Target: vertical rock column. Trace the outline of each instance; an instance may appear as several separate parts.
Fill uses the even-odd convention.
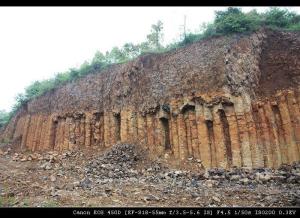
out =
[[[109,112],[110,128],[110,145],[112,145],[116,143],[117,141],[117,125],[116,118],[112,112]]]
[[[72,118],[67,116],[65,120],[64,131],[65,135],[64,133],[64,144],[63,148],[66,149],[70,149],[71,145],[70,147],[70,127]]]
[[[170,122],[171,126],[170,131],[171,129],[172,135],[171,142],[173,146],[172,145],[172,149],[175,159],[179,159],[179,149],[178,132],[177,114],[176,111],[178,106],[177,105],[176,101],[171,101],[170,104]]]
[[[92,133],[93,135],[92,130],[92,126],[91,128],[92,122],[93,114],[89,113],[85,113],[85,137],[84,142],[85,146],[89,147],[90,145],[91,147],[91,143]]]
[[[222,111],[222,107],[219,106],[221,105],[216,105],[218,106],[214,106],[213,110],[214,130],[214,134],[216,153],[216,159],[217,167],[227,168],[228,166],[227,157],[228,159],[226,152],[225,138],[223,126],[220,117],[220,108]]]
[[[31,116],[29,115],[27,115],[25,119],[26,119],[25,121],[23,135],[21,143],[21,150],[23,150],[26,146],[28,131],[29,129]]]
[[[53,148],[53,139],[55,136],[54,131],[55,127],[55,123],[54,125],[53,119],[54,115],[49,115],[47,118],[46,127],[45,136],[44,149],[47,150],[52,150]]]
[[[78,148],[80,145],[80,116],[77,114],[75,114],[74,119],[75,123],[74,121],[75,125],[75,133],[74,131],[75,137],[75,143]]]
[[[199,145],[198,136],[198,132],[196,119],[196,115],[195,108],[189,112],[189,117],[190,129],[192,152],[193,157],[197,159],[200,159]]]
[[[40,139],[42,127],[43,121],[42,115],[38,115],[37,118],[37,124],[34,137],[33,147],[32,151],[34,151],[38,150],[40,143]]]
[[[60,151],[64,150],[63,149],[64,141],[64,136],[65,124],[65,120],[64,118],[60,118],[58,122],[58,126],[56,135],[57,137],[56,136],[55,150]]]
[[[76,128],[75,118],[73,117],[71,117],[69,121],[70,122],[69,125],[69,133],[70,137],[69,148],[71,149],[75,146],[76,140],[76,136],[75,132]]]
[[[264,109],[263,104],[261,101],[258,105],[258,110],[260,119],[262,134],[264,149],[265,163],[265,167],[273,167],[273,153],[270,142],[270,137],[269,130],[265,113]]]
[[[13,138],[14,140],[21,136],[22,136],[23,129],[24,127],[25,117],[20,117],[17,122],[16,125],[15,132],[14,130]]]
[[[199,147],[200,159],[202,160],[202,164],[203,164],[205,168],[211,168],[211,152],[209,143],[209,139],[208,132],[204,115],[204,106],[201,104],[197,102],[196,103],[195,108],[197,128],[199,141]]]
[[[253,110],[251,108],[251,111],[245,113],[245,115],[248,127],[249,139],[251,152],[252,162],[252,166],[255,167],[263,167],[264,165],[263,154],[263,150],[260,144],[259,143],[257,131],[256,125],[257,127],[257,125],[254,120],[253,114]]]
[[[242,165],[243,166],[248,167],[252,167],[251,153],[250,146],[250,141],[249,137],[248,128],[245,116],[244,105],[243,99],[240,97],[238,97],[234,100],[236,100],[234,104],[237,121],[239,132],[239,136],[241,144]]]
[[[124,109],[120,112],[121,120],[121,130],[120,128],[121,140],[123,142],[127,142],[128,140],[128,113],[126,109]]]
[[[282,163],[281,153],[280,146],[279,138],[278,133],[278,127],[277,127],[275,118],[274,114],[272,110],[271,103],[268,101],[264,103],[264,108],[266,116],[269,129],[270,137],[271,148],[273,157],[272,161],[275,168],[279,167]]]
[[[298,153],[297,159],[299,160],[300,158],[300,113],[299,106],[296,99],[294,90],[292,91],[288,91],[286,98],[287,98],[287,102],[290,113],[292,125],[293,127],[295,139],[296,145],[297,145]]]
[[[186,126],[184,119],[184,115],[180,112],[178,115],[177,119],[178,123],[178,130],[179,148],[179,152],[180,160],[182,160],[182,161],[186,159],[188,155],[187,139],[187,135]]]
[[[241,148],[239,135],[239,131],[237,123],[237,121],[234,108],[233,106],[224,106],[224,109],[227,120],[228,121],[230,138],[231,142],[232,160],[232,166],[240,167],[242,166],[241,153]]]
[[[111,124],[110,117],[110,113],[109,111],[105,111],[104,114],[104,143],[105,147],[109,147],[111,144],[111,127],[110,122]]]
[[[80,130],[79,145],[82,147],[86,146],[85,145],[85,114],[83,114],[80,119]]]
[[[284,135],[284,131],[282,123],[282,117],[281,117],[277,101],[272,101],[272,111],[274,115],[276,126],[277,133],[279,142],[279,146],[281,155],[281,161],[283,164],[287,164],[288,162],[288,156],[287,147]]]
[[[33,115],[30,123],[29,128],[27,139],[26,145],[29,150],[32,150],[33,149],[34,137],[37,124],[37,116],[35,115]]]
[[[190,109],[188,109],[184,111],[183,114],[184,121],[186,134],[187,153],[188,158],[189,157],[192,157],[193,155],[192,143],[191,130],[190,120],[189,119]]]
[[[154,152],[154,142],[155,144],[154,137],[154,131],[153,118],[153,114],[147,114],[146,116],[147,132],[147,143],[150,153],[153,154]]]
[[[137,115],[137,119],[138,135],[138,140],[139,144],[141,144],[145,149],[145,147],[147,143],[147,133],[146,128],[145,117],[138,113]]]
[[[39,144],[38,150],[42,150],[43,152],[45,145],[45,137],[46,133],[45,135],[47,128],[46,130],[47,122],[47,116],[43,115],[42,117],[42,121],[41,130]]]
[[[214,122],[210,107],[209,107],[206,105],[205,104],[203,108],[204,113],[204,117],[206,125],[208,136],[208,142],[210,149],[210,154],[209,152],[211,159],[211,167],[217,167],[217,160],[216,147],[214,135]]]
[[[285,141],[286,139],[287,148],[289,163],[293,163],[293,162],[298,160],[298,154],[299,154],[296,142],[293,131],[293,129],[291,121],[290,114],[288,109],[286,100],[285,95],[281,95],[280,97],[279,95],[279,108],[282,119],[282,123],[284,131]]]
[[[129,140],[130,142],[135,143],[137,140],[138,133],[137,122],[137,113],[132,109],[129,110],[128,118],[128,122]]]

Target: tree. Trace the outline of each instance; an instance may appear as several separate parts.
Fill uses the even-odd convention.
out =
[[[132,43],[125,43],[123,47],[122,48],[124,54],[127,60],[129,60],[137,57],[141,53],[139,45],[135,45]]]
[[[80,66],[79,71],[79,76],[83,76],[91,72],[92,71],[91,66],[88,61],[86,61]]]
[[[105,66],[107,63],[107,61],[105,55],[99,51],[97,51],[94,56],[91,63],[92,67],[96,70],[98,70]]]
[[[78,71],[76,68],[72,68],[69,70],[70,74],[70,80],[74,80],[78,78],[80,75],[79,69]]]
[[[25,96],[27,99],[31,99],[32,97],[39,96],[41,92],[41,82],[37,81],[34,82],[26,88],[25,89]]]
[[[62,85],[60,84],[65,84],[66,82],[70,80],[70,76],[69,72],[64,72],[66,73],[57,73],[54,79],[54,82],[55,86]]]
[[[113,47],[113,48],[106,56],[109,63],[121,63],[125,61],[126,61],[126,56],[122,50],[117,47]]]
[[[150,48],[155,51],[159,51],[162,50],[163,46],[162,47],[163,34],[162,29],[163,31],[163,23],[159,20],[157,23],[152,25],[151,28],[151,33],[147,35],[147,38]]]
[[[273,7],[265,13],[264,14],[264,21],[265,25],[276,27],[284,28],[294,24],[299,23],[300,17],[300,16],[293,12],[291,12],[286,9],[282,9],[275,7]]]
[[[225,11],[216,11],[216,16],[214,22],[214,24],[216,28],[216,33],[219,34],[239,33],[248,31],[253,30],[253,22],[247,15],[242,12],[240,8],[230,7]]]

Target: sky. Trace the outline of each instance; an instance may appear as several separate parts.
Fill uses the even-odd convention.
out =
[[[184,16],[186,15],[186,29],[193,32],[199,30],[201,24],[205,22],[209,22],[213,21],[215,10],[225,10],[225,7],[0,7],[0,110],[10,111],[15,101],[15,96],[19,93],[23,93],[26,86],[30,85],[33,81],[47,79],[53,77],[55,73],[67,71],[70,67],[78,67],[86,60],[91,60],[96,51],[106,52],[114,46],[121,46],[127,42],[139,43],[146,40],[146,35],[150,32],[151,26],[159,20],[163,21],[164,33],[164,45],[178,39],[183,30]],[[246,12],[254,8],[252,7],[242,7],[242,10]],[[300,13],[300,7],[288,8],[299,13]],[[260,12],[267,9],[264,7],[255,8]]]

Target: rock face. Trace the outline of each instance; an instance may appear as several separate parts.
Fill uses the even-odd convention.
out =
[[[134,143],[148,149],[152,155],[163,155],[168,152],[171,159],[183,162],[189,158],[200,159],[205,168],[220,167],[224,168],[237,167],[270,167],[277,168],[283,164],[290,164],[300,159],[300,33],[272,31],[266,28],[251,34],[220,37],[204,40],[164,54],[148,54],[126,64],[115,65],[97,74],[92,74],[47,93],[31,101],[21,109],[5,128],[0,137],[10,139],[22,149],[36,150],[55,150],[60,151],[80,147],[98,146],[105,148],[118,142],[127,143]]]

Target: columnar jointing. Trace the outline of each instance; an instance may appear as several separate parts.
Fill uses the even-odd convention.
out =
[[[251,168],[266,167],[277,168],[283,164],[289,164],[300,160],[300,87],[300,61],[299,33],[293,32],[262,29],[251,34],[219,37],[200,41],[163,54],[147,54],[127,63],[113,65],[100,73],[90,74],[31,100],[20,109],[4,129],[0,130],[0,140],[9,139],[20,147],[31,151],[52,150],[60,151],[69,149],[97,147],[101,149],[105,149],[116,143],[135,143],[146,149],[155,157],[169,157],[179,164],[183,164],[192,158],[200,160],[205,168],[220,167],[224,168],[235,167],[247,167]]]
[[[179,99],[161,107],[153,113],[141,114],[131,108],[126,108],[118,113],[107,111],[80,112],[72,114],[32,115],[21,116],[18,121],[13,136],[19,143],[21,148],[33,151],[44,150],[55,150],[60,151],[73,148],[74,146],[83,147],[96,146],[102,148],[108,147],[119,142],[127,142],[136,143],[149,150],[151,154],[161,155],[167,152],[171,153],[173,158],[182,162],[191,157],[201,160],[205,168],[218,167],[228,168],[233,166],[242,167],[278,167],[282,164],[291,163],[300,159],[300,120],[299,99],[293,89],[278,93],[275,97],[268,100],[253,102],[249,111],[235,105],[236,102],[243,101],[242,99],[232,102],[221,102],[212,104],[208,102],[192,100],[186,103]]]

